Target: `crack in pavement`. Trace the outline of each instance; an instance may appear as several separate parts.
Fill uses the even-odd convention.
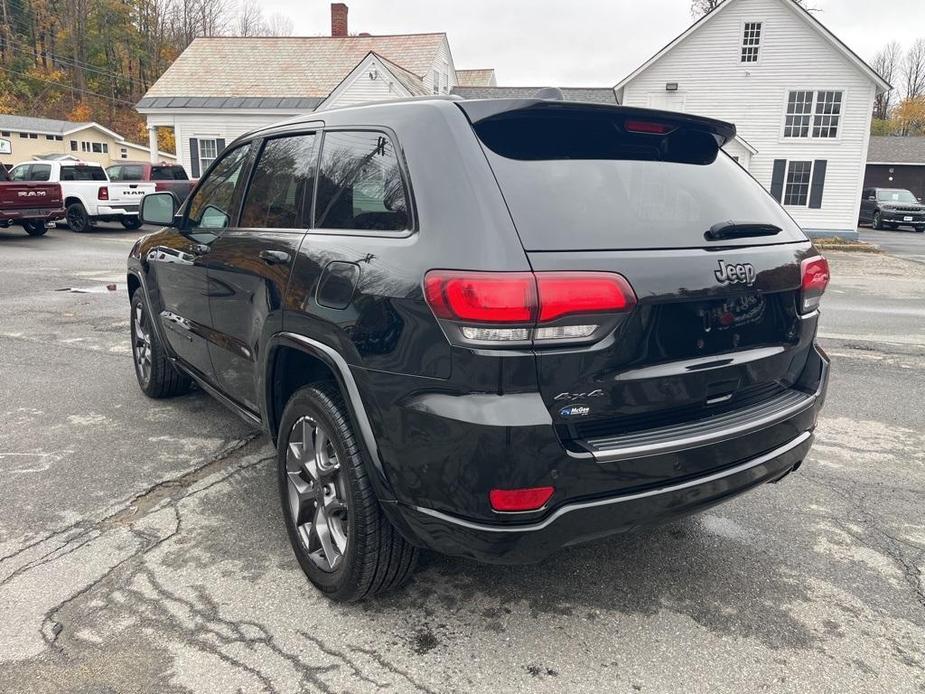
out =
[[[832,518],[833,522],[843,531],[859,542],[862,546],[888,557],[900,570],[906,583],[912,591],[919,606],[925,610],[925,589],[922,582],[922,573],[917,564],[925,555],[925,549],[897,538],[882,528],[880,519],[866,507],[867,494],[862,492],[858,493],[844,485],[836,483],[830,477],[819,475],[807,470],[803,476],[812,483],[825,488],[843,499],[854,513],[854,520],[874,535],[881,538],[879,542],[856,531],[840,519]],[[915,557],[908,557],[901,547],[919,550]],[[862,483],[854,482],[855,488]]]
[[[244,448],[262,435],[262,431],[256,430],[244,437],[233,441],[213,454],[207,462],[174,478],[157,482],[143,491],[116,505],[120,508],[96,520],[83,519],[32,541],[12,552],[0,558],[1,565],[44,543],[77,530],[81,532],[65,539],[63,543],[42,556],[19,567],[0,581],[0,588],[17,575],[65,555],[51,556],[77,541],[81,540],[89,534],[96,532],[96,537],[112,527],[130,524],[148,513],[165,500],[179,497],[194,484],[216,472],[227,463],[230,457]]]

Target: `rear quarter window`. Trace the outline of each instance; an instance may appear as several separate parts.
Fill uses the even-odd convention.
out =
[[[608,250],[705,247],[704,233],[716,223],[730,220],[776,224],[784,230],[772,237],[723,240],[724,245],[752,245],[806,240],[801,230],[766,191],[719,148],[711,134],[682,125],[668,134],[635,133],[625,130],[625,117],[618,111],[605,114],[595,113],[503,115],[474,125],[501,189],[526,250]]]
[[[188,180],[185,170],[180,166],[156,166],[151,168],[151,180],[157,181],[158,180]]]
[[[61,166],[60,181],[107,181],[108,179],[105,171],[102,167],[84,166]]]

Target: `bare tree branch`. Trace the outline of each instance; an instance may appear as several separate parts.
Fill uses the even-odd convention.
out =
[[[881,48],[872,62],[872,67],[883,79],[892,85],[899,75],[901,56],[901,47],[897,41],[891,41]],[[874,117],[881,120],[889,119],[893,98],[893,90],[891,89],[875,96]]]
[[[903,60],[904,99],[908,100],[917,98],[925,94],[925,39],[919,38],[908,49]]]

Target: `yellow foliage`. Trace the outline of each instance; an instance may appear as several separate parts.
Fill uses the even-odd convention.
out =
[[[176,153],[176,147],[175,134],[173,128],[159,128],[157,132],[158,138],[158,146],[159,150],[169,153]]]
[[[902,132],[907,135],[920,134],[925,130],[925,96],[903,100],[896,108],[894,112],[893,117],[900,125]]]
[[[80,101],[70,112],[67,119],[74,122],[85,122],[93,120],[92,117],[92,113],[90,108],[84,101]]]

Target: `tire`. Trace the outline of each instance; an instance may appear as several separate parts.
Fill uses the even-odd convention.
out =
[[[925,232],[925,226],[916,226],[915,229],[916,232],[921,233]]]
[[[139,217],[124,217],[120,220],[123,227],[128,230],[135,230],[139,229],[143,225]]]
[[[90,231],[92,227],[91,221],[83,204],[79,202],[75,202],[68,206],[66,212],[65,220],[69,228],[76,233],[84,233]]]
[[[878,230],[883,229],[880,212],[876,211],[873,216],[871,225],[873,229]]]
[[[313,585],[330,599],[341,602],[358,601],[398,588],[409,578],[416,564],[418,550],[404,539],[386,518],[371,486],[364,462],[364,454],[358,445],[342,398],[336,387],[322,383],[303,387],[291,397],[282,416],[277,447],[278,480],[283,515],[289,538],[299,564]],[[315,444],[326,439],[320,457],[312,444],[306,453],[304,442],[311,439]],[[321,536],[327,535],[327,547]]]
[[[144,394],[154,399],[168,398],[189,392],[192,378],[180,372],[171,364],[152,324],[142,290],[138,287],[132,295],[130,321],[133,362],[139,386]]]
[[[44,222],[29,221],[25,221],[21,223],[28,235],[36,237],[44,235],[46,233],[47,229]]]

